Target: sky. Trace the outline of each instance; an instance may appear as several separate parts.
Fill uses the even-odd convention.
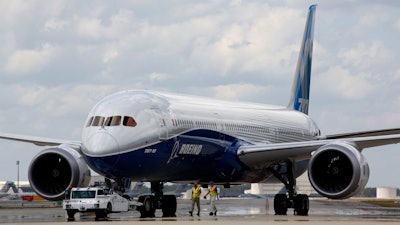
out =
[[[328,134],[400,127],[400,24],[400,1],[371,1],[351,0],[347,1],[245,0],[215,0],[205,1],[183,0],[159,1],[111,1],[105,0],[91,1],[63,0],[56,1],[36,0],[29,1],[13,0],[0,0],[0,109],[0,132],[80,141],[81,132],[89,111],[97,101],[114,92],[129,89],[150,89],[204,96],[221,99],[264,103],[285,106],[288,102],[309,5],[318,4],[315,30],[309,114],[317,123],[323,134]],[[371,171],[368,187],[385,186],[400,187],[400,178],[392,175],[400,173],[400,144],[363,150]],[[30,160],[44,148],[27,143],[0,140],[0,180],[21,180],[27,180]],[[19,173],[16,163],[20,160]]]

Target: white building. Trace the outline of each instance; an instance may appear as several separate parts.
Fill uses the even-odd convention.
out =
[[[276,184],[255,183],[254,183],[252,184],[251,185],[251,189],[244,192],[247,194],[257,194],[255,195],[263,194],[274,195],[280,192],[284,186],[282,183]],[[297,191],[298,193],[310,195],[310,194],[315,195],[319,194],[314,190],[309,181],[307,172],[306,174],[305,172],[304,174],[297,178]]]
[[[390,199],[397,198],[397,188],[395,187],[377,187],[376,190],[376,195],[378,199]]]

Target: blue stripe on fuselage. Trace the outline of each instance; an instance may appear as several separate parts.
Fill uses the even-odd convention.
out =
[[[207,130],[195,130],[154,145],[113,156],[95,157],[85,156],[87,163],[97,172],[107,177],[113,178],[122,177],[128,177],[134,180],[149,181],[168,181],[191,180],[211,180],[223,182],[238,181],[242,180],[247,170],[245,165],[241,163],[237,156],[237,149],[243,142],[232,137],[218,132]]]

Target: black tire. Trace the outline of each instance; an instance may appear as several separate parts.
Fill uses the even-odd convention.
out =
[[[162,200],[162,207],[163,217],[176,217],[177,203],[176,196],[174,195],[163,195]]]
[[[76,219],[74,218],[76,211],[74,210],[67,210],[68,220],[69,221],[73,221]]]
[[[102,210],[97,210],[95,213],[96,217],[95,215],[95,220],[98,221],[106,218],[107,216],[106,209],[100,209]]]
[[[122,197],[130,201],[133,199],[128,195],[124,194],[123,196],[122,194]]]
[[[274,207],[275,215],[287,215],[288,205],[287,207],[288,199],[286,195],[287,194],[276,194],[274,200]]]
[[[95,213],[96,215],[95,219],[96,221],[100,220],[105,219],[107,218],[107,214],[111,213],[112,211],[112,204],[109,202],[106,209],[97,210]]]
[[[106,212],[104,213],[109,214],[107,213],[112,213],[112,204],[109,202],[107,205]]]
[[[300,194],[296,196],[294,201],[295,214],[302,216],[307,216],[309,211],[309,199],[307,195],[303,194]]]
[[[141,218],[144,218],[155,217],[156,203],[155,197],[151,195],[146,195],[148,196],[140,196],[138,201],[142,203],[143,205],[139,207],[138,208],[139,211],[141,215]]]

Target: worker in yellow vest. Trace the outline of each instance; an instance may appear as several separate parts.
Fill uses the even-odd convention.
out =
[[[210,205],[211,207],[209,215],[212,216],[212,215],[216,216],[217,214],[217,209],[215,203],[216,200],[219,200],[219,194],[217,186],[215,185],[213,181],[210,181],[209,184],[209,188],[207,193],[204,197],[205,200],[208,194],[210,195]]]
[[[192,204],[191,211],[189,211],[190,215],[193,216],[194,206],[196,203],[198,211],[197,216],[200,216],[200,200],[201,190],[201,186],[198,185],[198,182],[194,182],[192,189],[192,197],[191,195]]]

